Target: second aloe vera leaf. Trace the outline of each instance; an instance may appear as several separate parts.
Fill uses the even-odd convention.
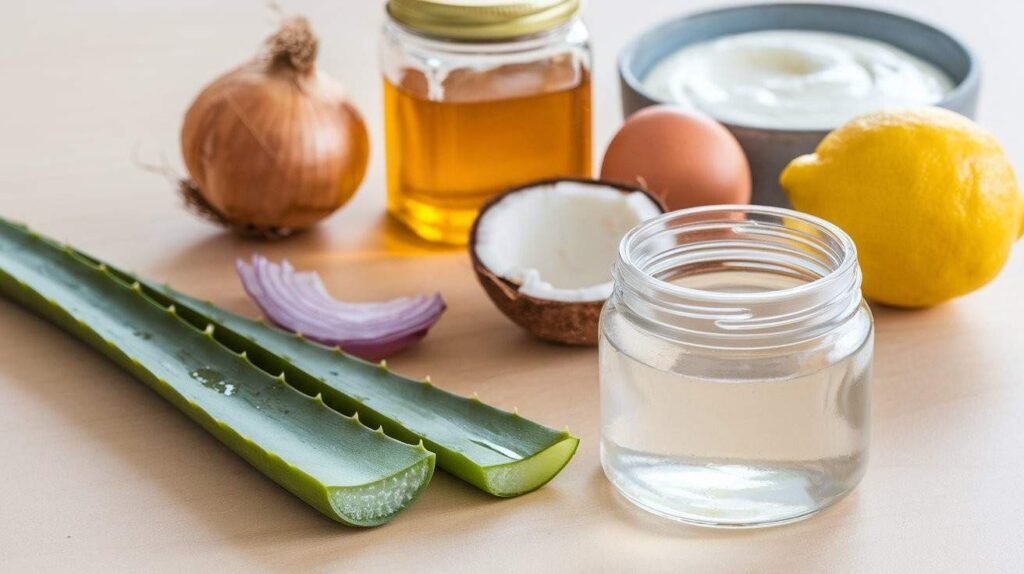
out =
[[[329,517],[350,525],[371,526],[384,523],[413,502],[430,480],[435,456],[421,447],[410,446],[373,431],[325,406],[320,398],[307,397],[214,341],[211,331],[202,332],[123,283],[53,243],[0,219],[0,293],[27,307],[100,351],[144,382],[263,473]]]
[[[539,488],[556,476],[575,454],[579,440],[565,431],[560,431],[485,404],[478,399],[462,397],[442,390],[429,383],[406,378],[378,365],[369,363],[268,326],[261,322],[242,317],[160,285],[146,284],[147,292],[163,303],[178,305],[185,318],[197,324],[209,322],[219,325],[216,337],[227,346],[238,351],[245,350],[256,365],[271,372],[285,372],[290,383],[308,394],[321,393],[328,405],[347,413],[358,412],[362,420],[374,427],[382,426],[388,435],[414,444],[422,440],[428,449],[437,455],[437,464],[443,469],[493,495],[504,497],[517,496]],[[123,275],[125,281],[133,280],[129,275]]]

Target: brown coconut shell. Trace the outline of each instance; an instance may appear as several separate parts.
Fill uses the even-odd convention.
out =
[[[598,340],[599,320],[605,301],[568,302],[542,299],[520,293],[516,284],[497,275],[483,265],[477,256],[476,249],[478,225],[487,211],[507,196],[522,191],[559,182],[573,182],[616,189],[623,193],[640,192],[647,196],[665,213],[665,206],[662,200],[646,190],[618,182],[598,179],[568,178],[553,178],[533,182],[510,189],[492,198],[482,206],[472,227],[469,239],[469,252],[477,279],[491,300],[505,316],[534,336],[546,341],[568,345],[589,346],[596,345]]]

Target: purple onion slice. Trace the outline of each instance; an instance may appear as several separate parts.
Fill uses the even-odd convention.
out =
[[[254,254],[250,264],[237,259],[236,268],[244,288],[268,319],[277,326],[328,346],[339,346],[345,352],[370,361],[377,361],[396,353],[422,339],[447,307],[439,294],[402,297],[383,302],[355,303],[342,302],[330,296],[318,273],[309,271],[300,273],[286,260],[279,264]]]

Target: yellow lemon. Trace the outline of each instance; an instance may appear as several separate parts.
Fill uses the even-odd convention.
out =
[[[863,289],[866,297],[892,306],[919,307],[934,305],[975,290],[993,279],[1005,264],[1013,244],[1024,231],[1024,202],[1011,164],[994,136],[964,116],[932,107],[907,110],[892,110],[860,116],[830,133],[812,154],[794,159],[781,175],[781,184],[796,209],[825,218],[843,228],[855,241],[864,278]]]

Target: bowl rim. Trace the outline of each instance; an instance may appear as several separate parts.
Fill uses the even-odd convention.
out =
[[[857,5],[813,2],[783,2],[779,3],[748,3],[685,13],[649,27],[630,40],[618,55],[617,66],[620,79],[628,85],[631,90],[658,105],[677,105],[675,101],[666,101],[652,96],[644,90],[641,80],[629,65],[644,40],[683,21],[700,18],[714,17],[723,14],[747,10],[810,9],[822,9],[842,13],[856,12],[870,14],[921,26],[949,39],[966,57],[968,65],[967,73],[936,105],[967,98],[969,93],[977,90],[981,74],[980,63],[969,45],[947,29],[917,17],[906,14]],[[835,129],[772,128],[728,122],[713,118],[730,129],[752,133],[763,132],[779,132],[799,134],[826,134]],[[939,63],[928,60],[933,66]],[[780,28],[763,28],[769,30]]]

